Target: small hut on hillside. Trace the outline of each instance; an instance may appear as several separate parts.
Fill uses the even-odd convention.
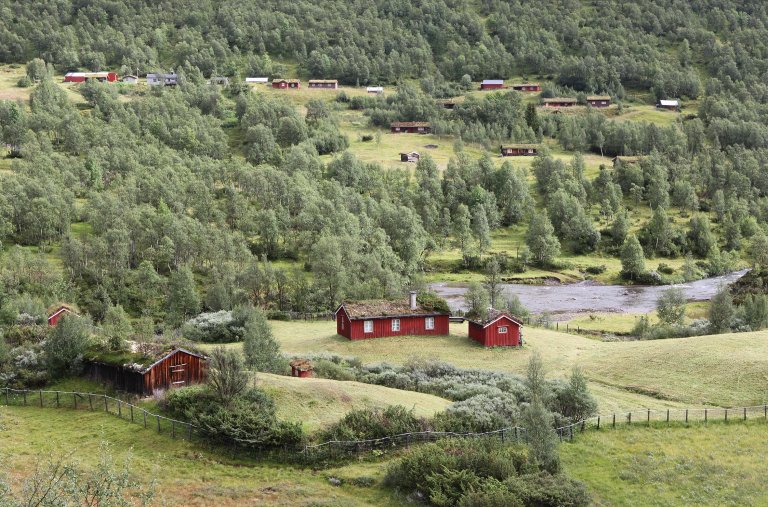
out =
[[[116,389],[147,396],[152,394],[158,389],[168,389],[174,387],[182,387],[203,381],[206,377],[207,358],[203,355],[183,348],[171,345],[159,346],[148,352],[103,353],[99,351],[86,355],[85,374],[93,380],[109,383]]]
[[[291,369],[291,377],[307,378],[312,376],[313,367],[311,361],[308,359],[295,359],[289,362]]]
[[[50,307],[47,312],[47,321],[50,326],[56,326],[60,319],[67,315],[71,315],[78,316],[78,311],[74,306],[67,304],[58,304]]]

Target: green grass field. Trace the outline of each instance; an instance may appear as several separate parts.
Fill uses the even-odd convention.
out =
[[[431,358],[443,360],[463,368],[477,368],[518,373],[524,372],[531,353],[538,351],[552,377],[565,377],[575,365],[581,367],[591,382],[590,387],[598,399],[602,413],[644,407],[654,408],[710,405],[731,406],[762,404],[768,397],[767,379],[768,363],[768,332],[746,333],[665,340],[624,342],[602,342],[585,337],[528,326],[524,331],[526,346],[522,349],[486,349],[467,339],[466,324],[452,324],[450,337],[396,337],[352,342],[335,334],[335,323],[326,321],[314,322],[272,322],[273,329],[285,352],[296,355],[325,352],[357,357],[366,363],[384,362],[401,364],[413,358]]]
[[[561,456],[567,473],[577,479],[584,481],[593,495],[595,506],[633,506],[710,505],[715,506],[768,505],[768,484],[764,479],[768,471],[766,465],[768,426],[763,420],[745,423],[694,425],[690,427],[654,428],[626,428],[581,434],[571,443],[561,445]]]
[[[272,396],[275,401],[279,419],[303,423],[305,430],[310,432],[337,421],[352,409],[383,407],[391,405],[402,405],[413,410],[416,415],[422,417],[430,417],[446,408],[452,402],[432,395],[405,391],[379,386],[350,381],[339,381],[316,378],[298,378],[259,373],[255,384]]]
[[[372,477],[378,484],[384,475],[381,465],[361,463],[320,471],[315,471],[258,459],[236,457],[227,452],[210,450],[201,445],[159,435],[138,425],[97,412],[0,406],[0,471],[8,473],[16,490],[19,486],[19,479],[30,474],[38,457],[60,452],[72,452],[75,459],[86,465],[98,464],[99,443],[103,441],[110,442],[118,465],[130,454],[134,478],[147,483],[153,479],[157,480],[158,505],[210,506],[303,505],[327,506],[398,505],[388,492],[378,487],[332,486],[327,480],[329,476],[351,479],[362,476]]]

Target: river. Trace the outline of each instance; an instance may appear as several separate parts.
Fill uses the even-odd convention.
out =
[[[683,290],[688,300],[693,301],[709,300],[718,290],[721,285],[732,283],[744,275],[749,270],[742,270],[722,276],[709,278],[683,284],[662,286],[639,286],[603,285],[590,281],[586,281],[573,284],[540,285],[502,284],[503,295],[517,294],[524,306],[535,314],[547,312],[554,314],[605,313],[646,313],[655,310],[657,301],[661,293],[672,286]],[[432,283],[430,288],[447,300],[452,310],[465,309],[463,296],[467,288],[447,283]]]

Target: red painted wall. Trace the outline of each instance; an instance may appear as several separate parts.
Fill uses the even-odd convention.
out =
[[[593,107],[599,108],[602,107],[607,107],[610,105],[610,101],[601,101],[591,100],[587,102]]]
[[[349,320],[342,308],[337,314],[337,333],[351,340],[357,340],[395,336],[418,335],[449,335],[449,315],[434,315],[434,329],[427,330],[424,316],[414,316],[400,317],[400,331],[392,331],[392,318],[388,317],[382,318],[370,319],[373,323],[373,333],[364,333],[364,320]]]
[[[505,86],[502,84],[481,84],[481,90],[490,89],[501,89]]]
[[[187,353],[183,351],[177,351],[177,352],[165,358],[149,370],[144,375],[144,394],[151,394],[158,388],[165,389],[190,385],[204,380],[207,374],[205,361],[199,357]]]
[[[473,340],[477,341],[486,347],[507,346],[520,346],[520,325],[506,317],[502,317],[486,327],[473,322],[469,322],[469,335]],[[508,328],[507,333],[499,333],[498,329],[505,326]]]

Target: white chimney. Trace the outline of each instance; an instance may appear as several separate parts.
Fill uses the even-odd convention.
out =
[[[410,309],[414,311],[417,307],[417,292],[415,291],[410,291],[409,295],[409,299]]]

